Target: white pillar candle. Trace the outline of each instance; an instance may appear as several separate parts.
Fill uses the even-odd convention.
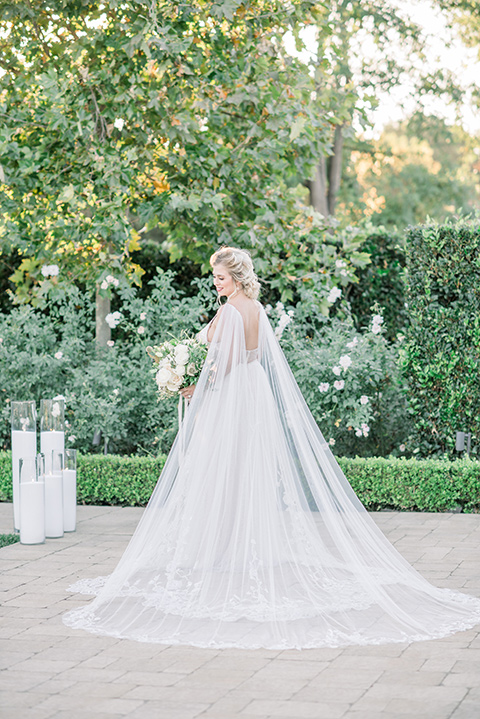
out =
[[[45,534],[47,538],[55,538],[62,537],[64,532],[63,527],[63,473],[57,474],[45,474]]]
[[[37,481],[33,482],[20,482],[20,540],[22,544],[40,544],[45,542],[45,485],[43,481]]]
[[[72,469],[65,469],[63,472],[63,491],[64,513],[64,532],[73,532],[76,528],[76,470]]]
[[[65,443],[65,433],[62,431],[41,431],[40,436],[40,452],[45,455],[46,467],[46,472],[51,473],[51,469],[49,463],[51,459],[53,450],[58,452],[64,455],[65,451],[64,447]]]
[[[12,469],[13,491],[14,527],[16,531],[20,531],[20,513],[19,490],[19,462],[20,458],[35,457],[37,451],[36,446],[36,432],[32,431],[12,430]]]

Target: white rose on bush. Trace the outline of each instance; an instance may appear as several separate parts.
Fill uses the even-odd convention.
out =
[[[113,329],[118,325],[122,318],[122,316],[120,312],[116,311],[117,312],[110,313],[106,315],[105,320],[105,321],[110,328]]]
[[[349,355],[342,355],[339,361],[339,365],[345,370],[352,365],[352,361]]]
[[[333,304],[333,303],[337,302],[335,301],[340,298],[342,294],[342,290],[337,287],[333,287],[335,288],[332,288],[327,296],[327,301]]]

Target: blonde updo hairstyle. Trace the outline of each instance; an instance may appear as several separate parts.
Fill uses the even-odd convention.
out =
[[[241,249],[230,247],[222,247],[211,256],[210,263],[213,269],[218,264],[223,265],[231,275],[234,282],[240,284],[246,296],[252,299],[257,299],[260,289],[260,283],[254,271],[253,263],[250,254],[246,251]]]

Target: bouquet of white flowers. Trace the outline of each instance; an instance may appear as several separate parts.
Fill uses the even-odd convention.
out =
[[[155,377],[160,397],[163,398],[177,395],[181,389],[197,382],[199,378],[207,353],[207,346],[194,338],[185,336],[178,338],[172,337],[172,339],[164,342],[160,345],[147,347],[147,352],[154,362]]]

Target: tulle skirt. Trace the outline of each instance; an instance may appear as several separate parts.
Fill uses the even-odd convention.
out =
[[[419,575],[388,542],[356,498],[300,398],[272,385],[271,366],[250,352],[245,362],[230,364],[222,382],[207,380],[189,410],[182,436],[178,437],[142,521],[114,573],[105,580],[80,580],[70,590],[98,594],[90,604],[65,614],[65,624],[92,632],[142,641],[205,647],[284,648],[336,647],[351,644],[376,644],[437,638],[480,623],[480,600],[451,590],[435,588]]]

